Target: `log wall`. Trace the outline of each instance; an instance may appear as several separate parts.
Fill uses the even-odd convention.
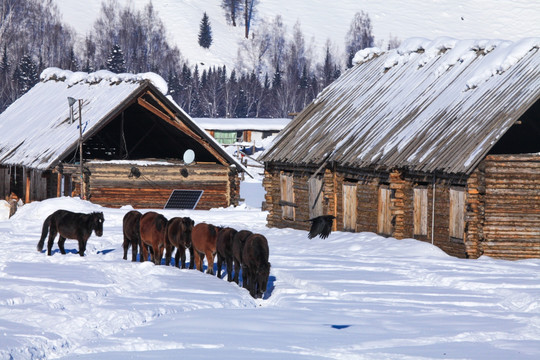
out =
[[[87,199],[107,207],[120,207],[126,205],[131,205],[135,208],[163,208],[170,196],[173,190],[179,189],[192,190],[205,190],[195,209],[202,210],[239,204],[239,181],[235,170],[216,164],[200,164],[185,166],[151,164],[143,166],[109,163],[89,163],[84,165],[89,170],[87,192]],[[80,192],[80,178],[75,167],[73,175],[75,189]],[[135,166],[140,172],[140,176],[135,176],[131,170]],[[71,170],[66,167],[66,171]]]
[[[481,230],[478,237],[471,239],[484,255],[499,258],[511,259],[534,258],[540,258],[540,155],[490,155],[484,161],[481,167],[473,174],[477,180],[475,189],[481,198],[478,202],[478,217],[484,220],[477,225]]]
[[[336,216],[334,230],[343,231],[343,183],[356,183],[357,209],[356,231],[377,232],[378,210],[378,189],[384,183],[392,190],[391,211],[393,230],[392,236],[398,239],[413,238],[434,244],[450,255],[465,258],[478,258],[482,254],[505,259],[540,258],[540,155],[489,155],[466,180],[404,174],[395,170],[387,176],[356,176],[352,173],[336,172],[326,169],[324,175],[324,213]],[[281,217],[279,171],[268,167],[265,172],[266,205],[268,225],[272,227],[288,227],[305,230],[309,229],[309,223],[303,222],[309,218],[308,197],[308,180],[313,172],[296,170],[284,171],[294,176],[295,220],[286,220]],[[455,186],[465,192],[463,236],[450,237],[450,189]],[[414,190],[417,186],[427,189],[427,235],[414,235]]]

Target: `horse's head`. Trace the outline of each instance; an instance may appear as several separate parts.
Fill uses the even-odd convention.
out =
[[[104,217],[103,212],[92,212],[91,217],[92,227],[95,233],[98,237],[101,237],[103,233],[103,227]]]

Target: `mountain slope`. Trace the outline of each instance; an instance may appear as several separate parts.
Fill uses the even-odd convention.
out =
[[[343,53],[344,40],[354,14],[362,10],[368,13],[371,18],[376,44],[384,47],[391,35],[402,40],[412,37],[422,37],[430,39],[440,36],[447,36],[459,39],[480,38],[515,40],[526,37],[540,36],[540,2],[527,0],[457,0],[450,2],[436,0],[432,1],[412,0],[405,3],[397,0],[379,1],[349,0],[338,0],[331,2],[324,0],[260,0],[256,8],[257,12],[253,27],[255,31],[262,19],[270,21],[280,14],[290,34],[295,23],[299,21],[307,42],[313,40],[318,63],[322,61],[323,47],[327,39],[331,39],[336,47],[338,56]],[[220,0],[161,0],[153,2],[155,9],[161,16],[172,41],[177,44],[185,58],[192,64],[197,63],[201,66],[226,64],[230,69],[234,66],[237,55],[238,43],[245,40],[243,27],[234,27],[227,25]],[[76,29],[82,37],[88,32],[99,13],[101,0],[86,1],[83,9],[79,0],[56,0],[65,21]],[[200,47],[196,41],[203,12],[207,12],[211,23],[214,40],[213,45],[207,50]],[[143,8],[150,0],[119,0],[120,4],[132,4],[137,8]]]

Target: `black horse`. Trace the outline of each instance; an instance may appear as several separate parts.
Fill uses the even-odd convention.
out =
[[[56,236],[59,232],[58,246],[62,254],[66,254],[64,247],[64,243],[66,239],[76,239],[79,243],[79,255],[84,257],[87,241],[93,230],[97,236],[102,236],[103,232],[103,227],[104,217],[102,212],[94,212],[89,214],[77,213],[65,210],[57,210],[46,218],[43,225],[41,238],[37,245],[37,249],[40,253],[43,249],[45,237],[49,234],[47,249],[47,255],[51,256],[51,250]]]
[[[242,254],[242,259],[243,283],[247,282],[247,288],[253,298],[262,298],[265,291],[266,291],[271,264],[268,260],[269,258],[269,249],[267,240],[262,234],[252,234],[246,239]]]

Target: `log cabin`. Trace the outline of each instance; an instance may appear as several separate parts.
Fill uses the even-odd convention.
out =
[[[205,209],[238,205],[240,180],[238,174],[245,171],[243,165],[230,155],[167,96],[167,84],[161,77],[154,73],[136,74],[116,74],[103,70],[93,73],[72,72],[50,67],[42,72],[40,82],[6,109],[0,116],[0,194],[15,193],[26,202],[61,196],[77,196],[108,207],[131,205],[136,208],[163,208],[173,200],[195,208]]]
[[[477,258],[483,255],[506,259],[540,258],[540,38],[530,38],[514,42],[495,40],[460,40],[440,38],[435,40],[409,39],[396,49],[385,51],[375,48],[362,50],[356,54],[355,65],[320,93],[281,133],[261,158],[265,165],[266,208],[268,226],[308,230],[308,219],[323,214],[335,215],[334,231],[371,232],[398,239],[412,238],[431,243],[451,255],[464,258]]]

